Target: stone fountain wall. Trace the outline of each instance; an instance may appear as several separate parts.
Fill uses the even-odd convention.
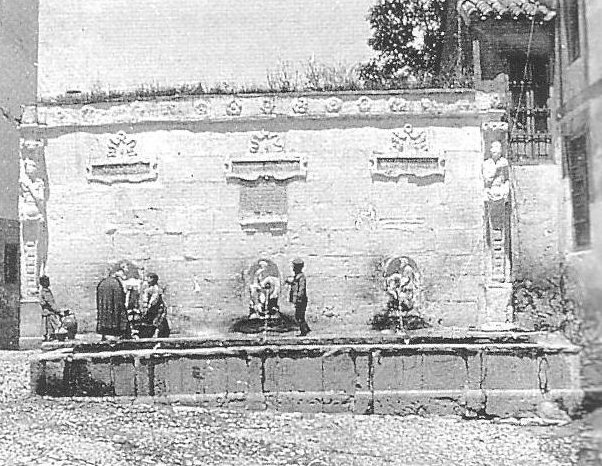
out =
[[[83,330],[95,330],[95,288],[110,263],[126,259],[160,275],[175,332],[190,334],[227,327],[233,319],[246,313],[247,300],[243,273],[260,257],[269,257],[285,275],[290,269],[290,260],[297,256],[305,259],[310,303],[308,313],[314,327],[335,331],[367,329],[367,320],[384,305],[382,265],[391,256],[402,255],[414,260],[421,275],[423,314],[445,325],[467,326],[504,319],[508,295],[486,296],[492,273],[485,232],[481,166],[484,158],[482,123],[499,119],[496,96],[472,92],[415,91],[402,94],[359,94],[267,96],[209,96],[202,98],[76,106],[38,107],[36,131],[23,137],[41,141],[49,191],[47,202],[48,244],[46,269],[59,304],[76,310]]]

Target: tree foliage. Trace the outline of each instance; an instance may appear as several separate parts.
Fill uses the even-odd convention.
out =
[[[362,67],[361,76],[370,87],[391,87],[413,77],[419,79],[438,74],[445,32],[444,28],[446,18],[447,0],[378,0],[377,4],[372,7],[368,18],[374,35],[369,39],[369,45],[378,52],[378,56]]]

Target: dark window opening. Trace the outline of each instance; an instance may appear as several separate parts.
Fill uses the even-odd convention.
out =
[[[17,284],[19,280],[19,244],[5,244],[4,253],[4,276],[5,284]]]
[[[580,57],[580,42],[579,19],[579,4],[578,0],[570,0],[565,2],[566,14],[566,18],[565,18],[567,34],[568,50],[569,61],[571,62]]]
[[[572,201],[574,238],[576,247],[581,248],[589,246],[591,241],[590,228],[590,206],[587,158],[587,146],[586,137],[583,135],[578,137],[569,139],[566,144],[567,162]]]
[[[552,139],[549,129],[550,110],[548,106],[548,101],[550,97],[550,62],[546,56],[531,56],[528,61],[525,54],[508,55],[509,90],[511,95],[511,100],[508,117],[510,137],[509,159],[517,163],[536,163],[550,160]]]

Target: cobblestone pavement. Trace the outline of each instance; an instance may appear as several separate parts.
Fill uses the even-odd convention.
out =
[[[578,435],[580,427],[577,423],[561,427],[523,426],[484,420],[469,421],[454,417],[415,417],[334,415],[213,410],[101,400],[50,400],[28,395],[29,376],[27,362],[32,352],[0,352],[0,465],[7,465],[288,465],[318,466],[425,465],[540,465],[544,466],[598,464],[584,460]]]

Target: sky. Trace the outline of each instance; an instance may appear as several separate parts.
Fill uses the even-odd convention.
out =
[[[201,82],[209,85],[224,82],[240,85],[265,84],[267,71],[286,61],[295,67],[313,57],[319,62],[353,64],[367,60],[373,53],[367,44],[370,33],[367,15],[374,0],[87,0],[40,0],[40,31],[38,61],[38,93],[41,98],[64,94],[68,90],[87,92],[94,89],[130,89],[149,84],[162,86]]]

